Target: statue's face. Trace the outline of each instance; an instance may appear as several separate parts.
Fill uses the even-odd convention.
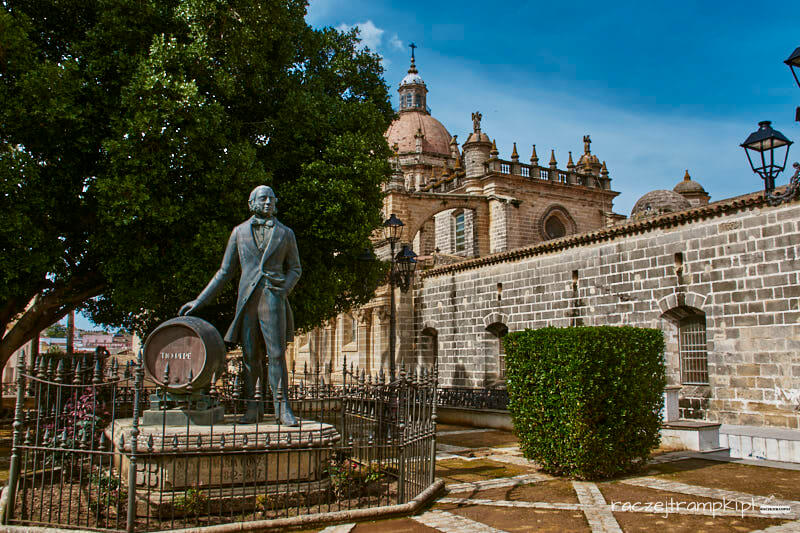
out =
[[[251,211],[260,217],[267,218],[274,216],[277,202],[276,198],[269,188],[259,188],[250,204]]]

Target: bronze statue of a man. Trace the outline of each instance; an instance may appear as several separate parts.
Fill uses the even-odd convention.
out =
[[[261,185],[255,188],[248,199],[252,218],[234,228],[229,239],[220,268],[198,297],[181,308],[179,315],[191,314],[214,299],[223,286],[234,276],[237,263],[241,269],[235,317],[225,336],[225,341],[241,344],[243,352],[245,398],[251,400],[240,423],[255,423],[263,414],[263,405],[257,405],[254,401],[256,382],[264,383],[264,370],[265,354],[268,358],[268,375],[276,416],[282,425],[296,426],[297,422],[289,403],[287,386],[288,376],[285,358],[286,343],[293,340],[294,320],[287,298],[302,273],[294,232],[275,218],[277,200],[271,187]]]

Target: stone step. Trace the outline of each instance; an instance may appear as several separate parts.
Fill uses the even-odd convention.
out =
[[[720,424],[711,422],[692,420],[675,420],[663,423],[660,431],[662,445],[681,447],[688,450],[705,452],[708,451],[715,451],[726,446],[720,442],[719,430]]]

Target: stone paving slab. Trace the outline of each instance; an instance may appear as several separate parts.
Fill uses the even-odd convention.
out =
[[[577,495],[593,533],[622,533],[622,530],[614,517],[603,496],[599,489],[595,483],[574,481],[573,486]]]
[[[764,505],[787,505],[793,511],[784,518],[800,518],[800,502],[792,500],[786,500],[756,495],[738,491],[710,488],[650,477],[639,477],[620,481],[625,484],[644,487],[660,490],[724,500],[752,503],[759,506]]]
[[[457,515],[444,511],[433,510],[412,518],[425,525],[437,529],[445,533],[507,533],[502,530],[494,528],[485,524]]]
[[[463,505],[479,505],[491,507],[524,508],[549,510],[572,511],[584,510],[591,507],[586,505],[572,503],[558,502],[543,502],[539,501],[535,502],[500,500],[496,500],[477,498],[442,497],[436,503]]]
[[[482,490],[494,488],[500,488],[555,479],[554,477],[544,474],[535,473],[533,474],[525,474],[507,478],[501,478],[471,482],[447,484],[446,487],[449,492],[453,493],[477,490]]]

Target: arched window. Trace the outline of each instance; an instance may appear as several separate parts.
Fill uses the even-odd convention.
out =
[[[435,328],[427,327],[421,331],[421,343],[420,362],[422,366],[432,368],[438,357],[438,332]]]
[[[567,210],[563,207],[559,205],[554,205],[547,209],[539,220],[540,225],[539,230],[541,235],[544,240],[548,240],[560,238],[574,233],[578,230],[575,222]]]
[[[502,380],[505,379],[506,373],[505,354],[504,339],[508,332],[508,327],[504,324],[500,322],[494,322],[485,328],[497,338],[497,358],[498,378]]]

